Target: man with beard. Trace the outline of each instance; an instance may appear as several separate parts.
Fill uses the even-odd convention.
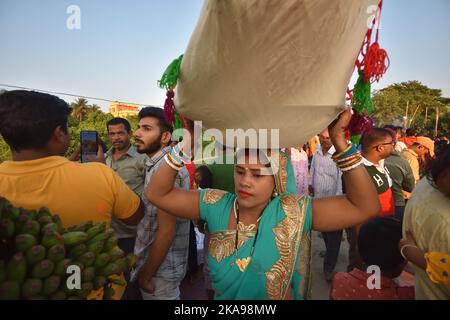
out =
[[[132,133],[130,124],[125,118],[112,118],[107,124],[108,138],[113,146],[107,151],[105,160],[107,166],[113,169],[122,179],[128,186],[132,190],[138,195],[141,196],[144,187],[146,155],[138,153],[136,149],[131,143]],[[134,251],[134,247],[136,235],[136,227],[125,225],[117,219],[113,218],[111,225],[115,232],[118,239],[118,245],[127,254]]]
[[[179,286],[186,273],[189,241],[189,231],[190,225],[189,220],[176,217],[158,209],[144,197],[145,214],[137,229],[137,237],[134,251],[137,257],[137,264],[132,273],[132,281],[138,281],[143,300],[178,300],[180,296]],[[171,133],[172,129],[166,122],[163,116],[162,109],[154,107],[147,107],[140,110],[138,128],[135,134],[137,152],[146,154],[148,158],[146,164],[147,171],[145,179],[144,190],[147,188],[155,172],[164,161],[163,157],[170,151]],[[188,171],[184,168],[178,172],[175,184],[176,188],[189,190],[190,186]]]

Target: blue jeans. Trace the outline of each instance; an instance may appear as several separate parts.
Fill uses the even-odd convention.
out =
[[[395,206],[395,216],[403,225],[403,218],[404,214],[405,206]]]
[[[326,253],[324,259],[323,269],[325,273],[326,272],[332,273],[334,271],[339,255],[340,248],[342,236],[342,230],[338,231],[330,232],[322,232],[322,233],[326,248]]]

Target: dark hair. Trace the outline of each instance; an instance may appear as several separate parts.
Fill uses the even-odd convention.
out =
[[[364,134],[361,141],[362,148],[363,150],[367,150],[371,147],[378,143],[383,141],[386,137],[390,137],[394,139],[395,139],[392,132],[387,129],[379,128],[373,128],[373,129],[365,133]]]
[[[388,217],[377,217],[367,222],[361,226],[358,239],[358,247],[362,260],[368,265],[376,265],[385,270],[391,270],[403,263],[404,261],[397,246],[402,236],[402,226],[400,221],[394,218]]]
[[[417,129],[415,128],[409,128],[407,129],[406,130],[406,136],[417,136],[418,134]]]
[[[395,131],[395,126],[391,125],[386,125],[382,127],[385,129],[390,129]]]
[[[127,119],[122,118],[118,117],[112,119],[107,122],[107,129],[109,133],[109,126],[112,125],[116,125],[123,124],[125,129],[129,134],[131,131],[131,126]]]
[[[161,108],[153,107],[145,107],[140,110],[140,111],[138,115],[138,119],[140,120],[146,117],[150,117],[158,119],[158,121],[161,131],[161,133],[168,132],[172,132],[173,130],[171,125],[167,123],[163,115],[163,111]]]
[[[446,170],[450,168],[450,144],[448,144],[444,146],[436,153],[436,158],[428,162],[427,167],[427,178],[434,184],[437,180],[440,174],[441,174]]]
[[[46,146],[52,134],[57,127],[61,126],[62,130],[67,133],[67,125],[68,117],[72,111],[68,104],[63,100],[55,96],[34,91],[16,90],[14,91],[6,91],[0,95],[0,133],[12,150],[19,151],[26,149],[41,149]]]
[[[211,171],[205,166],[199,166],[195,171],[200,173],[202,177],[199,187],[203,189],[212,188],[213,181],[213,177]]]

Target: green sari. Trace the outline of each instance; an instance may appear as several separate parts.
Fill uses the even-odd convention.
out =
[[[277,189],[279,195],[271,201],[265,209],[260,220],[257,240],[248,266],[241,272],[236,262],[235,247],[236,230],[227,230],[230,213],[237,195],[220,190],[210,189],[200,190],[200,219],[207,221],[211,238],[208,249],[208,262],[212,284],[217,300],[242,299],[264,299],[279,300],[284,299],[290,289],[293,299],[307,299],[310,295],[311,228],[312,224],[311,213],[311,199],[306,196],[302,197],[296,194],[295,180],[292,167],[286,155],[281,153],[278,173],[275,177]],[[256,231],[239,230],[237,258],[242,259],[249,257]]]

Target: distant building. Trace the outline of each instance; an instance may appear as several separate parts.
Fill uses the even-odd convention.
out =
[[[119,102],[115,102],[110,104],[109,111],[114,117],[119,117],[126,118],[127,116],[138,115],[139,111],[139,105],[121,103]]]

